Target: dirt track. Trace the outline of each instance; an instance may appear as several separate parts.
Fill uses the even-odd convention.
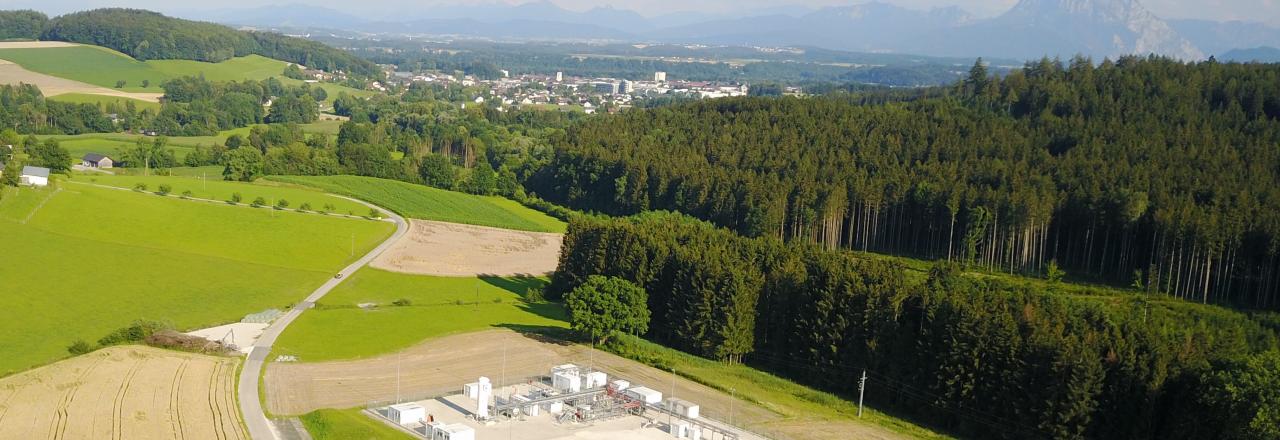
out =
[[[426,275],[456,276],[491,275],[498,276],[527,275],[541,275],[552,271],[556,268],[563,236],[559,234],[527,232],[433,221],[411,220],[411,231],[369,265],[374,268],[403,273]]]
[[[46,97],[72,93],[79,93],[128,98],[158,103],[163,93],[138,93],[126,92],[30,71],[14,63],[0,59],[0,84],[17,84],[22,83],[36,85]],[[4,43],[0,43],[0,49],[11,48]]]
[[[460,391],[462,384],[475,381],[480,375],[498,382],[517,383],[528,377],[547,373],[552,366],[567,363],[590,366],[671,396],[673,381],[671,373],[586,347],[555,342],[506,330],[490,330],[435,339],[395,354],[364,360],[315,363],[269,363],[265,377],[267,407],[272,413],[286,415],[302,414],[320,408],[348,408],[396,398],[398,361],[400,394],[406,401]],[[732,406],[734,423],[777,439],[798,440],[830,440],[854,438],[897,439],[903,436],[878,427],[846,421],[790,420],[761,406],[734,399],[725,393],[682,378],[675,378],[675,396],[700,404],[703,416],[727,421]]]
[[[139,346],[123,346],[108,348],[5,378],[0,380],[0,439],[157,439],[174,438],[231,440],[247,438],[240,423],[233,390],[237,363],[236,359],[187,354]]]

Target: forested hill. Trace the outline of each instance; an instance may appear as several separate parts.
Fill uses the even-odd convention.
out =
[[[380,73],[376,65],[347,52],[315,42],[268,32],[240,31],[221,25],[167,17],[158,13],[142,10],[111,8],[72,13],[48,20],[40,27],[39,38],[43,40],[66,41],[107,47],[127,54],[139,60],[160,59],[181,59],[217,62],[233,57],[255,54],[329,71],[340,70],[359,77],[370,77]],[[10,38],[36,37],[29,34],[33,19],[38,22],[44,16],[28,11],[0,12],[0,23],[21,22],[26,30]]]
[[[998,80],[979,67],[943,97],[874,106],[849,97],[720,99],[591,119],[570,128],[551,165],[528,183],[538,194],[575,207],[620,215],[652,209],[678,210],[746,234],[816,242],[830,248],[849,248],[961,261],[1003,271],[1039,274],[1054,260],[1070,273],[1196,300],[1277,309],[1280,302],[1280,65],[1183,63],[1162,59],[1127,58],[1095,65],[1083,59],[1064,64],[1043,60]]]

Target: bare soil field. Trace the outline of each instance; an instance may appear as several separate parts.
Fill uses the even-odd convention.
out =
[[[234,392],[234,384],[238,359],[189,354],[138,346],[118,346],[104,349],[5,378],[0,380],[0,438],[85,439],[246,439],[247,435],[240,422]]]
[[[296,415],[322,408],[350,408],[395,400],[398,388],[403,401],[418,400],[459,392],[463,383],[473,382],[483,375],[500,384],[522,383],[532,376],[547,374],[552,366],[568,363],[589,366],[640,385],[699,404],[703,416],[723,421],[732,419],[735,425],[775,438],[791,440],[830,440],[854,438],[899,439],[902,435],[876,426],[837,421],[788,419],[762,406],[736,399],[725,393],[655,368],[597,350],[506,330],[490,330],[435,339],[395,354],[362,360],[315,363],[269,363],[265,377],[266,400],[269,412],[281,415]]]
[[[0,83],[7,84],[17,84],[22,83],[36,85],[46,97],[70,93],[79,93],[128,98],[158,103],[163,93],[139,93],[116,90],[30,71],[14,63],[0,59]],[[17,43],[0,43],[0,49],[9,48],[6,44],[19,44]],[[20,44],[41,43],[45,42],[24,42]]]
[[[540,275],[553,271],[556,267],[563,238],[562,234],[529,232],[424,220],[411,220],[411,230],[369,265],[375,268],[402,273],[425,275],[458,276],[491,275],[495,276]]]

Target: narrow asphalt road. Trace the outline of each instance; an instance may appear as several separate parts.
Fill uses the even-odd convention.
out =
[[[408,224],[405,219],[387,210],[359,200],[347,198],[380,211],[396,224],[396,231],[386,240],[358,260],[341,270],[341,278],[331,278],[285,314],[272,323],[255,343],[246,359],[240,376],[237,393],[242,415],[248,429],[250,438],[256,440],[278,440],[279,436],[263,411],[259,390],[261,373],[275,340],[295,319],[334,288],[386,250],[408,231]]]

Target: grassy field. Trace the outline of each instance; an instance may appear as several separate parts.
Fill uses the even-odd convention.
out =
[[[180,168],[180,170],[206,170],[211,171],[205,179],[201,175],[187,176],[151,176],[84,174],[75,176],[75,181],[131,189],[138,183],[146,184],[149,192],[157,191],[160,185],[165,184],[172,186],[171,196],[179,196],[185,191],[191,191],[194,198],[228,201],[235,192],[241,194],[242,200],[241,204],[248,204],[258,197],[262,197],[273,206],[276,200],[287,199],[290,208],[297,208],[305,203],[310,204],[312,211],[320,210],[327,204],[333,205],[332,213],[356,215],[366,215],[369,210],[367,206],[311,188],[288,185],[263,180],[253,183],[235,182],[222,180],[221,167]]]
[[[783,415],[784,420],[750,428],[767,434],[772,431],[792,433],[816,422],[877,425],[912,438],[943,439],[951,437],[876,410],[874,401],[867,405],[861,418],[857,418],[857,402],[829,393],[817,390],[741,364],[731,365],[698,357],[635,337],[620,335],[607,346],[608,350],[625,357],[665,370],[675,369],[679,375],[762,406]]]
[[[235,321],[248,313],[291,304],[331,277],[334,271],[351,260],[353,237],[356,256],[366,252],[390,234],[394,226],[387,223],[205,203],[63,182],[60,190],[6,188],[0,203],[0,280],[4,280],[5,302],[0,314],[0,376],[66,357],[66,346],[79,339],[91,342],[137,319],[162,320],[182,330]]]
[[[220,81],[253,79],[260,80],[282,74],[286,63],[281,61],[254,55],[235,58],[218,63],[208,63],[184,60],[156,60],[140,62],[124,54],[100,47],[91,46],[11,49],[0,50],[0,58],[10,61],[32,71],[114,89],[118,80],[126,81],[126,85],[119,90],[134,92],[163,92],[159,85],[166,80],[183,76],[197,76],[203,74],[206,79]],[[141,87],[144,80],[149,81],[149,87]]]
[[[89,153],[96,153],[105,155],[117,160],[122,156],[118,153],[123,149],[132,148],[136,145],[135,141],[116,138],[99,137],[92,135],[79,135],[74,137],[70,137],[59,140],[59,145],[66,149],[70,154],[73,164],[79,164],[84,154]],[[173,151],[176,159],[180,162],[195,148],[181,145],[169,145]]]
[[[540,288],[548,281],[544,278],[502,277],[441,277],[408,275],[364,268],[325,297],[317,308],[304,314],[285,331],[275,345],[274,353],[294,355],[307,362],[375,356],[412,346],[428,338],[507,325],[552,327],[565,328],[567,324],[562,305],[551,303],[528,304],[522,299],[529,288]],[[401,299],[409,300],[411,305],[395,307],[392,303]],[[360,308],[358,304],[378,304],[370,309]]]
[[[132,102],[139,111],[147,109],[158,111],[161,107],[160,103],[120,97],[78,93],[68,93],[48,98],[51,100],[63,102],[78,103],[90,103],[102,106],[114,102],[119,104],[122,108],[128,102]]]
[[[138,61],[125,54],[105,48],[88,45],[72,47],[8,49],[0,49],[0,58],[17,64],[28,70],[109,88],[115,88],[117,81],[125,80],[126,86],[118,90],[130,92],[164,92],[159,86],[166,80],[186,76],[202,76],[211,81],[263,80],[275,76],[285,84],[300,85],[303,81],[282,77],[286,62],[255,55],[234,58],[217,63],[211,63],[187,60],[160,60]],[[315,83],[312,85],[324,88],[329,95],[327,102],[331,102],[341,92],[363,97],[372,96],[377,92],[360,90],[336,84]],[[148,87],[141,87],[144,80],[149,81]]]
[[[350,196],[382,206],[406,217],[535,232],[564,232],[566,227],[564,222],[505,198],[479,196],[444,190],[392,180],[353,176],[271,176],[266,179],[315,187],[331,192]]]
[[[314,440],[408,440],[416,438],[362,414],[361,409],[348,409],[344,410],[324,409],[305,414],[299,418]]]

